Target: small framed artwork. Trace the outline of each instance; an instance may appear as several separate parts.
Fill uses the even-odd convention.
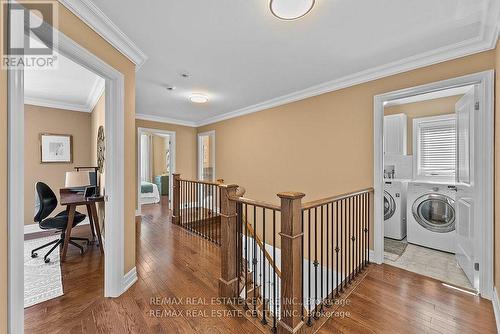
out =
[[[41,157],[41,163],[73,163],[72,140],[72,135],[56,134],[48,134],[44,133],[40,135]]]

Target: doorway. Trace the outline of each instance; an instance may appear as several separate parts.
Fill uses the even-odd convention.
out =
[[[136,277],[125,279],[124,270],[124,194],[123,182],[124,176],[124,144],[124,100],[124,79],[122,74],[60,32],[56,31],[58,37],[53,46],[60,54],[99,76],[105,80],[105,123],[107,124],[105,142],[106,148],[105,153],[106,169],[114,173],[108,173],[105,182],[106,193],[105,202],[106,218],[104,224],[107,236],[105,244],[104,279],[104,297],[118,297],[135,281]],[[23,297],[24,287],[23,249],[24,231],[23,225],[24,217],[24,165],[24,137],[24,72],[22,67],[8,70],[8,136],[8,175],[9,179],[8,190],[9,201],[8,214],[8,274],[8,308],[10,332],[23,333],[24,315]],[[53,29],[43,22],[37,38],[48,46]],[[25,37],[24,32],[12,28],[10,38],[21,44]]]
[[[138,174],[137,185],[138,193],[137,210],[136,215],[142,214],[142,205],[159,205],[163,211],[171,209],[172,203],[173,181],[173,173],[175,172],[176,158],[175,160],[176,153],[175,146],[176,141],[175,132],[148,128],[138,128],[137,133],[137,144],[138,164],[137,168]]]
[[[383,262],[438,279],[448,286],[478,293],[487,298],[491,298],[493,289],[493,150],[493,70],[376,96],[374,100],[374,174],[375,185],[374,208],[374,259],[378,264]]]
[[[198,134],[198,179],[204,181],[208,181],[213,182],[215,179],[215,130]]]

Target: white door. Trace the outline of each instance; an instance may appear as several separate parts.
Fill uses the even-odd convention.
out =
[[[479,289],[479,277],[478,272],[475,267],[476,257],[475,259],[474,249],[476,233],[474,218],[474,163],[474,121],[476,116],[475,107],[475,91],[472,87],[456,104],[455,108],[457,129],[457,159],[456,182],[457,194],[455,203],[456,207],[456,259],[474,288]]]

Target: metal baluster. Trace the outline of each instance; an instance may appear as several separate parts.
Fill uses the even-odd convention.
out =
[[[267,325],[266,314],[266,297],[265,299],[266,293],[266,276],[265,265],[266,261],[265,254],[265,249],[266,241],[265,236],[266,226],[265,222],[266,218],[265,212],[265,208],[262,208],[262,220],[263,218],[262,227],[262,235],[263,233],[262,240],[262,289],[263,287],[262,296],[262,312],[263,314],[261,323],[265,325],[266,323]]]
[[[277,290],[276,283],[276,276],[277,274],[275,269],[273,268],[272,272],[273,274],[273,306],[274,310],[273,317],[273,325],[272,329],[275,333],[277,329],[276,325],[277,311],[276,288]],[[273,233],[272,231],[273,239],[273,263],[276,264],[276,216],[276,212],[277,211],[273,210]]]
[[[353,282],[352,281],[352,280],[354,269],[354,227],[354,218],[355,220],[354,213],[354,198],[350,197],[351,206],[350,213],[351,211],[350,224],[350,264],[349,283]]]
[[[253,227],[254,231],[253,240],[254,241],[253,248],[253,259],[252,264],[253,262],[254,280],[253,301],[253,305],[254,309],[253,316],[256,316],[256,295],[257,273],[257,246],[256,239],[257,235],[256,218],[256,206],[253,206]]]
[[[346,207],[348,203],[347,203],[346,199],[343,200],[342,211],[343,215],[342,224],[341,228],[343,229],[343,233],[341,245],[342,270],[342,290],[340,291],[343,291],[343,287],[345,286],[345,279],[347,270],[346,259],[346,229],[347,207]]]
[[[323,228],[324,222],[324,207],[320,205],[321,215],[321,219],[320,224],[321,222],[320,235],[321,239],[320,244],[321,244],[320,257],[320,273],[321,277],[320,282],[321,282],[320,293],[321,305],[319,311],[321,315],[323,311],[324,298],[323,300],[324,295],[323,294],[323,273],[324,259],[323,255],[324,251],[324,226]]]
[[[369,237],[370,229],[370,193],[368,193],[367,200],[367,230],[366,234],[367,240],[367,250],[366,248],[367,256],[367,262],[369,265],[370,261],[370,257],[369,255],[370,243]]]
[[[339,207],[340,203],[338,200],[336,203],[336,210],[335,208],[336,214],[336,220],[335,224],[336,228],[336,236],[335,240],[336,244],[335,250],[336,256],[336,286],[335,284],[336,290],[336,297],[340,296],[339,295],[339,250],[340,252],[339,243],[339,235],[340,237],[339,230],[340,225],[339,222]]]
[[[249,258],[248,251],[248,229],[246,221],[248,216],[247,213],[247,204],[244,204],[245,212],[245,217],[242,217],[243,222],[245,230],[245,277],[245,288],[244,286],[245,294],[245,299],[244,308],[248,310],[248,304],[247,306],[248,298],[248,280],[247,282],[248,276],[248,267],[249,263],[248,262]]]
[[[358,220],[357,225],[358,241],[357,245],[358,249],[358,265],[357,263],[358,269],[358,274],[360,273],[362,268],[361,263],[362,260],[361,255],[362,254],[361,249],[362,234],[361,233],[361,207],[362,209],[361,196],[363,195],[359,195],[358,198]]]
[[[354,259],[354,277],[356,277],[358,273],[358,258],[359,254],[358,249],[358,221],[359,217],[358,212],[358,196],[357,194],[354,198],[355,207],[354,205],[355,213],[355,219],[353,227],[354,231],[354,238],[355,236],[354,243],[354,254],[355,252]]]
[[[315,283],[315,290],[314,309],[313,307],[314,313],[314,318],[317,320],[318,316],[316,308],[318,299],[317,297],[318,291],[318,244],[317,240],[318,232],[317,218],[318,216],[317,211],[317,207],[315,207],[314,210],[314,216],[315,224],[314,233],[315,231],[314,238],[314,246],[315,250],[314,253],[315,280],[314,285]]]
[[[327,274],[326,281],[326,304],[328,308],[330,305],[330,289],[329,291],[330,283],[330,269],[329,248],[330,250],[329,241],[329,237],[330,235],[329,230],[330,210],[329,212],[330,205],[328,202],[326,205],[326,236],[325,234],[326,240],[326,276]]]
[[[308,315],[308,320],[307,324],[308,326],[312,326],[312,321],[311,314],[312,316],[311,300],[312,302],[311,293],[311,285],[312,287],[311,278],[311,266],[312,262],[311,253],[311,211],[312,210],[308,209],[308,245],[309,251],[308,249],[309,258],[308,256],[309,267],[309,271],[308,276],[309,274],[308,301],[308,308],[309,306]]]
[[[240,229],[242,223],[241,210],[241,203],[236,202],[237,208],[237,217],[236,240],[237,244],[236,251],[236,258],[237,278],[238,282],[237,286],[238,292],[238,298],[240,294],[241,278],[242,274],[240,257],[242,257],[242,251],[240,246],[241,244],[241,240],[242,236],[239,229]]]
[[[348,237],[347,241],[348,253],[347,252],[348,258],[348,277],[347,281],[349,285],[351,283],[352,265],[352,232],[351,234],[352,226],[352,197],[348,197],[349,207],[349,214],[348,212],[349,218],[347,222],[348,224],[348,233],[347,237]]]
[[[304,242],[304,236],[302,236],[301,240],[301,245],[303,253],[303,256],[301,266],[301,278],[302,276],[301,285],[302,296],[303,298],[305,294],[304,287],[304,272],[305,270],[304,265],[305,267],[304,255],[306,254],[306,250],[304,248],[305,243]],[[301,226],[303,234],[304,232],[304,211],[306,210],[301,210]],[[301,319],[303,322],[304,318],[304,305],[301,309]]]

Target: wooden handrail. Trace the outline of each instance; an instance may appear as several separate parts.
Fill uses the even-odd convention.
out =
[[[212,185],[218,186],[222,184],[221,182],[205,181],[201,180],[187,179],[181,178],[180,181],[183,181],[197,183],[203,184]]]
[[[278,277],[281,278],[281,272],[279,268],[278,269],[272,258],[266,249],[262,241],[255,233],[255,232],[247,220],[246,217],[242,217],[245,224],[251,236],[253,236],[255,239],[260,248],[264,251],[265,256],[269,263],[273,268],[277,274]],[[274,247],[276,247],[275,244]]]
[[[302,210],[304,210],[316,207],[341,200],[347,198],[365,193],[369,193],[373,192],[373,188],[368,188],[357,191],[348,193],[347,193],[326,198],[305,203],[302,206]]]
[[[230,196],[229,199],[233,201],[263,208],[266,208],[272,210],[280,211],[281,207],[278,205],[273,204],[262,201],[255,200],[243,197],[234,196]]]

